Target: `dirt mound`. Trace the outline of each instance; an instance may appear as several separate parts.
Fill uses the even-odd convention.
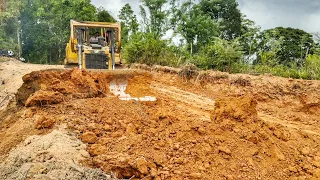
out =
[[[258,117],[257,110],[256,111],[257,101],[252,97],[245,96],[243,97],[237,97],[239,98],[234,97],[230,97],[219,99],[217,99],[215,105],[215,109],[212,115],[211,119],[214,121],[222,121],[228,119],[229,119],[241,122],[251,123],[256,121]]]
[[[121,101],[116,98],[97,98],[60,103],[51,108],[42,109],[46,113],[66,119],[70,128],[75,132],[86,142],[90,143],[87,149],[92,157],[92,161],[86,161],[87,165],[94,168],[100,168],[107,172],[114,172],[117,178],[148,179],[179,179],[183,178],[192,179],[238,179],[242,178],[249,179],[261,178],[282,179],[288,179],[300,176],[311,177],[319,171],[313,164],[320,155],[316,150],[317,146],[310,137],[306,138],[304,134],[288,131],[282,126],[263,122],[258,118],[256,108],[256,101],[251,97],[244,96],[217,100],[217,109],[213,112],[214,121],[208,122],[196,120],[165,99],[161,98],[154,104],[130,101]],[[306,152],[301,148],[307,145],[311,148]]]
[[[25,106],[44,105],[55,104],[72,99],[102,97],[110,95],[109,84],[113,79],[124,79],[129,81],[127,89],[128,93],[133,97],[151,95],[150,88],[151,75],[145,72],[131,71],[126,71],[90,72],[77,69],[71,70],[56,70],[38,71],[25,75],[23,78],[24,83],[18,91],[16,96],[18,103],[24,104]]]
[[[0,164],[0,176],[4,179],[14,179],[18,180],[31,179],[111,179],[111,176],[105,174],[98,170],[81,167],[80,162],[89,157],[89,154],[85,151],[86,147],[81,141],[60,131],[56,130],[44,136],[32,136],[26,139],[25,142],[18,146],[17,148],[10,152],[9,156],[5,161]]]

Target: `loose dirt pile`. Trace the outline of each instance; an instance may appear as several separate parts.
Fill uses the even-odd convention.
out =
[[[314,83],[310,88],[314,92],[309,94],[308,87],[301,82],[298,89],[291,82],[268,85],[267,80],[262,79],[260,85],[251,77],[242,76],[238,78],[223,74],[201,74],[187,82],[176,75],[162,73],[154,74],[138,71],[134,71],[124,76],[113,72],[104,73],[100,72],[88,72],[75,69],[71,71],[48,71],[34,72],[24,77],[24,85],[20,88],[17,99],[31,110],[33,118],[37,117],[34,127],[38,129],[56,127],[64,124],[86,144],[90,158],[81,162],[91,168],[99,168],[108,173],[113,173],[117,178],[146,179],[313,179],[320,178],[320,139],[318,135],[319,128],[313,129],[306,125],[311,123],[317,116],[317,99],[311,98],[320,95],[316,89],[320,84]],[[116,78],[125,78],[129,82],[126,93],[137,97],[141,96],[152,95],[158,99],[154,102],[122,101],[109,91],[109,83]],[[299,118],[303,123],[291,123],[294,116]],[[196,86],[189,81],[201,84]]]
[[[93,99],[85,102],[77,102],[78,106],[73,105],[73,121],[68,125],[77,132],[83,140],[91,136],[97,141],[86,141],[92,143],[88,149],[93,158],[90,166],[102,168],[105,172],[113,172],[120,178],[127,178],[136,177],[137,179],[146,177],[158,179],[179,179],[183,178],[196,179],[220,179],[224,178],[235,179],[243,178],[250,179],[259,178],[263,179],[268,178],[276,179],[280,177],[287,178],[298,176],[318,176],[319,170],[313,163],[319,158],[318,148],[313,139],[305,138],[303,134],[286,132],[283,127],[264,123],[258,119],[256,110],[251,114],[246,114],[246,107],[231,105],[241,110],[235,112],[229,109],[225,110],[218,108],[212,117],[219,117],[219,121],[207,122],[196,121],[180,115],[172,109],[166,109],[165,106],[156,107],[160,104],[150,106],[132,102],[122,102],[116,99]],[[249,104],[249,108],[254,109],[253,99],[234,98],[221,101],[230,104]],[[75,112],[80,112],[85,118],[74,118],[79,114]],[[302,154],[305,146],[307,146],[307,154]],[[70,110],[61,112],[61,114],[72,111]],[[296,141],[303,138],[303,142]],[[224,116],[217,112],[223,112]],[[89,117],[94,114],[94,118]]]
[[[221,122],[227,119],[229,119],[241,122],[245,121],[247,123],[252,123],[256,122],[257,118],[257,109],[256,111],[257,101],[252,97],[248,97],[244,97],[234,98],[234,97],[219,99],[216,101],[215,105],[216,107],[213,114],[212,115],[212,120]]]
[[[3,57],[0,57],[0,110],[4,109],[11,101],[12,100],[14,100],[15,94],[20,86],[23,84],[22,78],[20,78],[24,75],[33,71],[36,71],[48,69],[62,69],[63,67],[64,66],[52,65],[37,65],[33,64],[23,63],[15,59]]]
[[[151,78],[150,74],[136,71],[111,72],[105,73],[83,71],[78,69],[75,69],[67,71],[58,71],[54,70],[50,71],[36,71],[26,75],[23,78],[24,83],[20,89],[19,89],[16,97],[18,102],[27,106],[41,105],[39,106],[55,104],[72,99],[90,98],[97,97],[103,97],[112,95],[109,89],[109,82],[115,79],[124,79],[129,81],[129,84],[126,92],[135,97],[140,97],[144,94],[150,94],[150,87],[144,85],[150,84]],[[130,84],[134,84],[131,86],[139,86],[141,87],[139,91],[135,91],[135,87],[131,88]],[[135,81],[137,83],[130,83],[130,82]]]
[[[84,168],[79,165],[81,161],[89,157],[90,156],[86,150],[86,145],[84,144],[76,138],[66,134],[65,132],[55,130],[55,131],[43,136],[32,136],[26,139],[23,144],[19,145],[17,148],[10,152],[9,156],[5,161],[0,164],[0,176],[3,179],[13,179],[17,180],[34,179],[42,180],[53,179],[111,179],[111,177],[101,172],[101,171],[88,168]]]

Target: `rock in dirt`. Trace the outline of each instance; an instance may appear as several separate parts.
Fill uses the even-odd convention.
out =
[[[90,148],[89,153],[93,156],[95,156],[99,155],[104,154],[107,150],[106,146],[98,144],[93,144]]]
[[[310,148],[309,147],[305,147],[303,148],[302,148],[300,152],[301,152],[302,155],[307,156],[310,154]]]
[[[278,138],[284,141],[286,141],[290,140],[290,132],[286,131],[283,127],[279,127],[275,129],[273,134]]]
[[[81,140],[85,143],[93,144],[94,143],[97,141],[97,137],[95,133],[91,132],[86,132],[81,136]]]
[[[215,109],[212,115],[211,114],[211,119],[216,122],[220,122],[226,119],[234,120],[240,122],[246,122],[248,123],[253,122],[257,120],[257,109],[256,111],[257,101],[252,97],[248,96],[244,96],[242,97],[229,97],[217,99],[216,103],[215,104]]]
[[[17,180],[32,179],[84,179],[112,179],[109,175],[105,174],[99,170],[82,167],[80,166],[80,162],[86,159],[81,155],[81,151],[85,151],[85,145],[79,140],[74,137],[68,135],[64,132],[55,130],[52,132],[44,136],[32,136],[28,138],[15,149],[10,152],[8,157],[0,164],[0,177],[3,179],[13,179]]]
[[[25,118],[29,118],[33,117],[34,113],[31,109],[26,109],[24,115]]]
[[[41,105],[55,104],[59,103],[63,101],[63,95],[61,93],[57,92],[44,91],[40,90],[41,91],[36,92],[28,98],[25,104],[25,106],[29,107],[30,106],[38,105],[43,106]]]
[[[42,116],[38,117],[36,124],[36,128],[38,129],[42,129],[47,128],[49,129],[53,127],[55,123],[55,120],[51,118],[43,117],[45,116]]]
[[[298,169],[297,168],[293,166],[289,166],[288,169],[290,172],[297,173],[298,171]]]
[[[320,161],[313,161],[313,163],[312,163],[315,167],[320,168]]]
[[[190,178],[195,179],[200,179],[202,177],[201,173],[191,173],[189,176]]]
[[[317,169],[312,172],[314,173],[312,173],[315,178],[320,178],[320,169]]]
[[[148,170],[147,161],[145,159],[141,158],[140,158],[136,160],[136,164],[137,168],[140,172],[141,173],[145,175],[146,175],[150,172]]]
[[[218,148],[219,152],[226,153],[224,154],[231,155],[231,153],[230,149],[226,147],[221,146],[219,147]]]
[[[137,134],[137,131],[135,126],[131,123],[129,124],[128,125],[126,129],[126,134],[131,135]]]

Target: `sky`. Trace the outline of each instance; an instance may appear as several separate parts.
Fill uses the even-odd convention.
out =
[[[250,19],[256,22],[263,30],[272,28],[280,26],[286,27],[290,27],[302,29],[310,33],[320,32],[320,0],[238,0],[240,10],[244,14]],[[98,7],[102,6],[107,10],[115,17],[117,17],[119,10],[128,2],[136,13],[139,11],[139,0],[92,0],[93,4]]]

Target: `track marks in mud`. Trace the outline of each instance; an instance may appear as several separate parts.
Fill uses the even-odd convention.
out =
[[[200,109],[206,110],[210,111],[214,109],[214,106],[215,102],[213,99],[195,94],[190,92],[185,91],[172,86],[167,86],[163,84],[158,83],[154,83],[150,86],[154,89],[161,94],[171,98],[174,99],[175,99],[184,103],[189,104]]]
[[[266,122],[279,124],[283,126],[288,128],[293,129],[300,131],[320,137],[320,130],[311,126],[307,125],[304,125],[300,123],[296,123],[284,120],[282,120],[273,116],[265,114],[261,112],[257,114],[262,120]]]
[[[169,86],[159,83],[152,83],[151,87],[157,92],[163,96],[173,99],[177,102],[177,107],[182,109],[187,107],[185,106],[179,106],[178,104],[188,104],[188,109],[191,114],[197,114],[200,118],[198,119],[206,121],[210,121],[210,112],[214,110],[215,106],[215,100],[208,97],[206,97],[193,93],[185,91],[173,86]],[[302,131],[309,134],[316,135],[320,137],[320,130],[312,126],[285,120],[280,119],[271,115],[267,115],[266,113],[262,112],[258,112],[258,115],[263,121],[273,123],[279,124],[290,129],[294,129],[300,131]]]
[[[195,94],[190,92],[184,91],[178,88],[171,86],[167,86],[163,84],[157,83],[151,83],[151,88],[155,90],[158,94],[158,96],[162,96],[166,98],[167,99],[171,99],[172,103],[170,104],[176,104],[176,107],[181,110],[185,110],[187,109],[189,113],[195,117],[195,119],[196,119],[204,121],[210,121],[210,112],[214,110],[214,106],[215,102],[213,99]]]

